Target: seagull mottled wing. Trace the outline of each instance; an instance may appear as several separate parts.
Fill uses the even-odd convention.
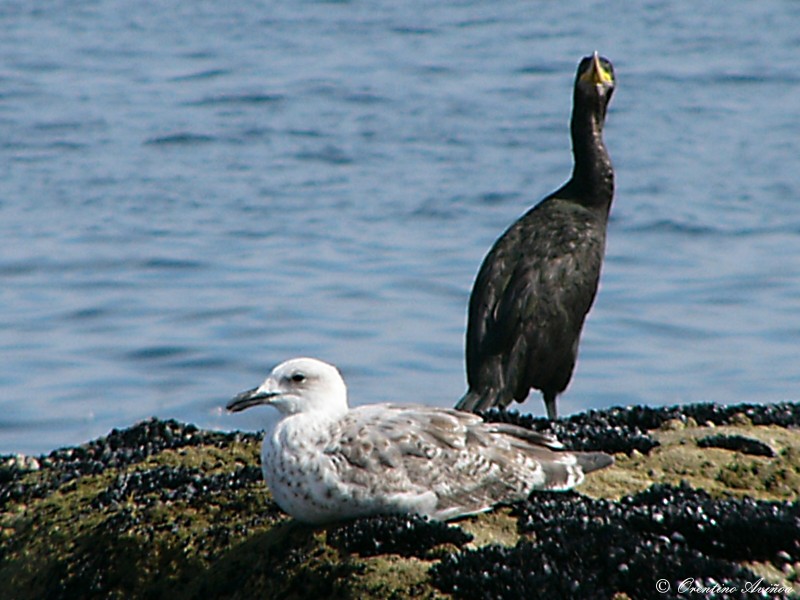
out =
[[[473,413],[414,405],[378,404],[348,409],[344,384],[336,368],[313,359],[293,359],[278,366],[262,386],[238,396],[228,405],[234,411],[253,406],[257,397],[281,410],[282,418],[265,435],[262,451],[262,469],[275,500],[285,511],[303,521],[319,523],[380,513],[412,513],[444,520],[486,511],[496,505],[524,499],[535,490],[567,490],[581,482],[585,473],[610,465],[613,458],[600,452],[571,452],[564,449],[554,438],[509,424],[487,423]]]
[[[456,406],[463,410],[484,410],[493,406],[505,407],[513,401],[524,401],[532,388],[542,390],[549,418],[556,418],[556,396],[568,386],[574,368],[583,323],[596,295],[604,252],[607,220],[613,196],[613,169],[602,139],[602,130],[607,106],[614,89],[613,69],[610,63],[596,54],[581,61],[576,78],[571,128],[575,163],[572,178],[563,186],[527,212],[498,239],[484,260],[477,276],[470,299],[466,344],[466,365],[469,390]]]

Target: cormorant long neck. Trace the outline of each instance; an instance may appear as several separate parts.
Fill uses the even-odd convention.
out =
[[[596,105],[604,100],[596,97],[591,100],[579,97],[576,93],[571,124],[571,131],[574,160],[573,178],[563,187],[563,192],[588,207],[603,211],[607,214],[613,198],[614,188],[614,176],[612,164],[602,138],[602,132],[605,115],[605,104]]]

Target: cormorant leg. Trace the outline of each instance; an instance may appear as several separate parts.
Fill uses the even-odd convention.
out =
[[[554,420],[557,419],[556,395],[544,393],[544,400],[547,412],[547,415],[550,420]]]

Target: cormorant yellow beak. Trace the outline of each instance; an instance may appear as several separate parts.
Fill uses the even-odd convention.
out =
[[[591,67],[580,77],[584,81],[596,85],[605,85],[613,82],[613,76],[609,71],[605,69],[600,61],[599,55],[596,50],[593,54],[591,62]]]

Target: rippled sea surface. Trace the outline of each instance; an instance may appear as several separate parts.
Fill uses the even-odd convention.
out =
[[[224,429],[262,427],[268,408],[229,417],[219,409],[234,393],[257,385],[275,363],[296,355],[315,355],[341,366],[354,404],[405,400],[450,407],[464,391],[463,342],[467,299],[478,265],[494,240],[514,219],[570,176],[571,160],[568,127],[574,71],[580,58],[596,49],[614,61],[618,82],[605,133],[618,176],[601,291],[585,328],[577,371],[560,404],[562,413],[630,403],[765,402],[799,398],[800,377],[800,4],[794,1],[675,3],[541,2],[241,2],[123,3],[116,0],[36,2],[6,0],[0,7],[0,453],[38,453],[81,442],[155,414]],[[538,394],[521,409],[543,414]]]

